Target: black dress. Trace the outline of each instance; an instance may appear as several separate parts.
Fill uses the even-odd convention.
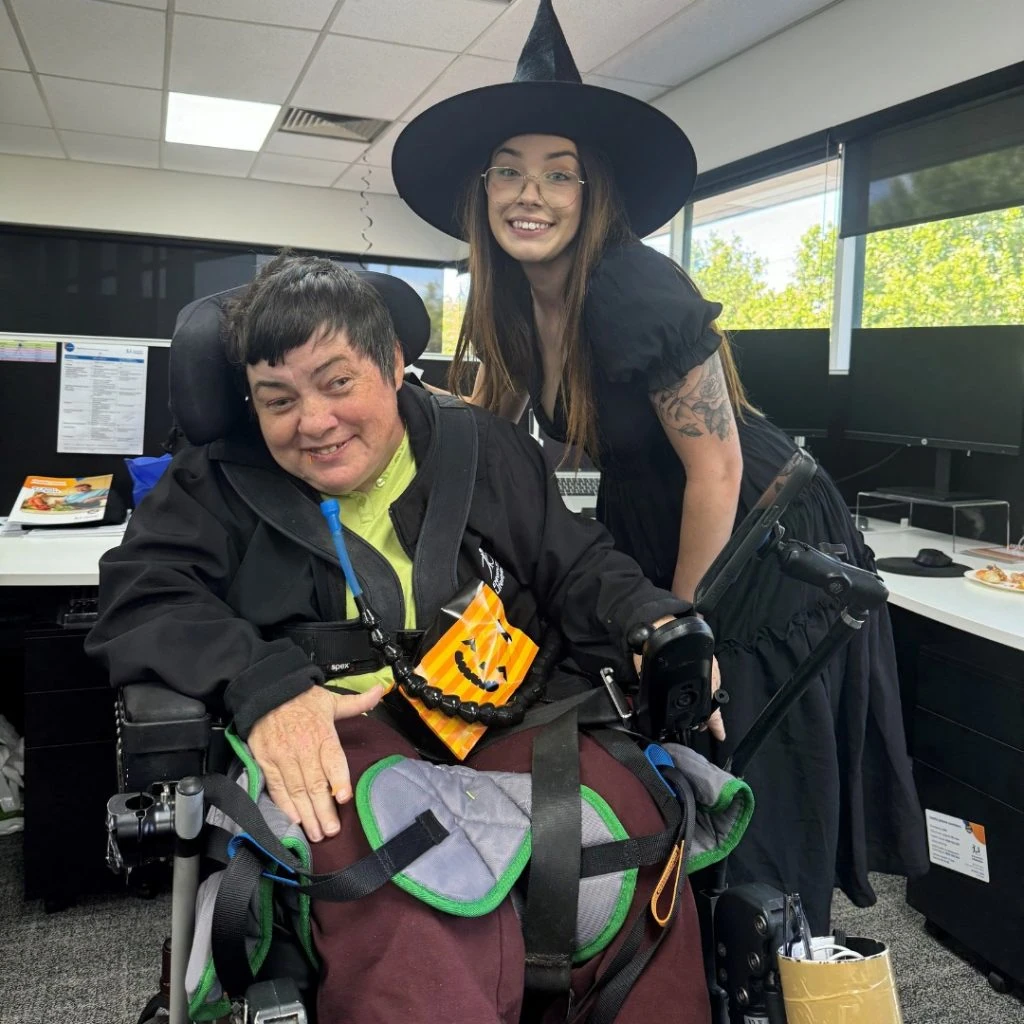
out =
[[[801,894],[816,934],[827,926],[833,886],[838,883],[855,904],[868,907],[876,900],[868,879],[868,870],[915,875],[927,869],[923,822],[906,750],[890,621],[883,607],[821,675],[752,761],[746,773],[758,803],[752,826],[728,864],[732,882],[763,881]],[[586,339],[592,353],[592,383],[598,420],[601,479],[597,516],[655,584],[670,590],[676,563],[685,479],[683,467],[651,405],[650,391],[672,385],[716,351],[721,339],[709,326],[722,307],[697,297],[667,259],[639,242],[609,251],[594,272],[584,306]],[[712,620],[723,684],[732,697],[725,714],[728,740],[712,753],[724,760],[764,705],[829,628],[840,608],[818,590],[781,576],[774,560],[753,561],[724,599]],[[789,538],[846,545],[853,563],[872,570],[874,562],[833,481],[823,468],[782,520]],[[737,423],[744,462],[737,521],[741,520],[795,449],[791,439],[762,416],[747,414]],[[530,385],[534,412],[545,433],[565,441],[564,411],[559,404],[552,423],[540,403],[540,375]]]

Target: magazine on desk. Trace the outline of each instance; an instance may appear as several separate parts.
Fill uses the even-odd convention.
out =
[[[7,520],[4,528],[66,527],[97,525],[103,521],[112,483],[112,473],[107,475],[70,478],[59,478],[32,476],[26,478]]]

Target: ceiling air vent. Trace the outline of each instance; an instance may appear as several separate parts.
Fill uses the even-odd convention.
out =
[[[391,123],[387,120],[324,112],[293,107],[287,109],[285,116],[278,130],[283,132],[325,138],[337,139],[362,143],[370,143],[377,139],[380,135]]]

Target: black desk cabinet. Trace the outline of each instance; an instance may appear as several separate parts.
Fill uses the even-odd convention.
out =
[[[908,882],[907,901],[936,926],[991,967],[993,985],[1011,979],[1024,985],[1024,885],[1022,879],[1024,840],[1024,653],[973,637],[959,642],[921,648],[918,664],[913,749],[915,777],[924,809],[984,826],[988,881],[933,863],[927,876]]]
[[[105,867],[106,836],[105,803],[117,789],[114,704],[115,695],[101,666],[83,654],[84,631],[49,628],[27,631],[25,638],[25,897],[46,900],[47,909],[58,909],[82,894],[112,890],[119,882]]]

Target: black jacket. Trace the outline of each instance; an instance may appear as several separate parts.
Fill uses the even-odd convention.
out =
[[[246,501],[228,478],[233,466],[268,475],[277,486],[293,487],[315,514],[304,523],[319,520],[316,492],[277,467],[255,429],[236,437],[181,451],[130,521],[123,543],[100,559],[100,618],[86,640],[86,650],[106,662],[113,685],[156,679],[231,714],[243,738],[261,716],[322,680],[322,673],[293,641],[272,636],[283,625],[305,621],[338,621],[344,617],[345,587],[325,525],[305,529],[276,503],[263,509]],[[624,637],[632,626],[689,610],[686,605],[648,582],[631,559],[617,551],[604,527],[567,511],[536,443],[519,428],[473,408],[479,453],[473,497],[456,569],[460,585],[481,578],[498,590],[510,621],[537,639],[546,621],[562,630],[568,656],[589,673],[607,664],[629,673]],[[417,476],[390,511],[400,542],[413,557],[438,458],[434,398],[408,384],[399,391],[399,403],[417,465]],[[399,595],[382,617],[389,628],[402,628],[404,613]],[[440,610],[417,603],[417,626],[427,628]]]

